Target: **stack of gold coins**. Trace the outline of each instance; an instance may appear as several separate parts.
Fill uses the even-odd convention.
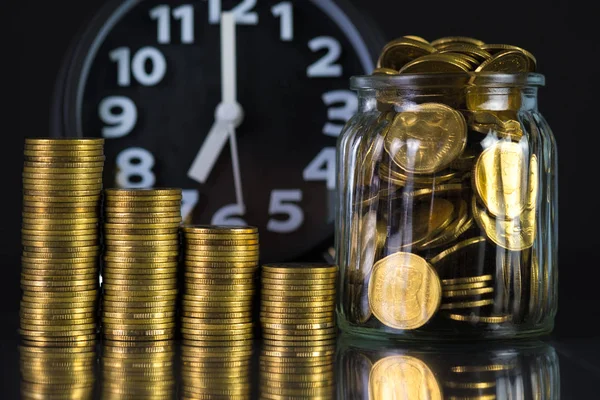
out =
[[[181,348],[182,352],[181,373],[182,378],[181,399],[225,398],[246,399],[252,399],[252,345],[240,344],[233,341],[213,347],[203,347],[191,345],[185,340]]]
[[[105,248],[103,277],[103,310],[102,315],[104,337],[111,340],[136,341],[173,339],[176,322],[177,271],[179,248],[179,235],[178,231],[181,220],[181,189],[159,189],[137,190],[110,189],[105,192],[105,209],[104,240]]]
[[[336,329],[334,312],[335,306],[335,285],[338,269],[336,265],[304,264],[271,264],[263,266],[261,280],[262,287],[260,320],[264,339],[269,340],[286,342],[330,340],[336,337]]]
[[[103,151],[104,139],[25,139],[25,161],[23,173],[22,258],[21,286],[23,290],[20,313],[21,317],[20,332],[24,340],[49,344],[91,340],[96,334],[95,313],[98,282],[98,258],[100,251],[99,231],[100,205],[104,159]]]
[[[335,399],[334,363],[335,345],[335,339],[324,342],[317,342],[313,343],[304,341],[287,346],[270,344],[266,339],[262,349],[259,362],[260,366],[260,398],[269,399],[279,399],[283,398],[290,399]]]
[[[255,273],[258,267],[259,251],[258,230],[254,227],[189,226],[183,228],[185,250],[185,276],[183,302],[182,335],[189,345],[212,347],[220,346],[219,342],[237,342],[243,351],[250,348],[253,335],[252,310],[252,300],[255,290],[254,281]],[[227,350],[225,356],[230,357]]]
[[[175,390],[174,363],[174,345],[172,341],[138,342],[109,341],[103,344],[102,369],[103,382],[102,387],[102,399],[173,399]]]
[[[78,398],[79,399],[92,398],[94,393],[96,355],[94,341],[90,345],[67,347],[54,347],[20,346],[21,398],[30,399]]]

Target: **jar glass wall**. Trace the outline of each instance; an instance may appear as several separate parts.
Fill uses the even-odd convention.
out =
[[[556,310],[557,262],[557,160],[555,140],[548,125],[537,109],[537,90],[545,81],[540,74],[470,74],[464,73],[353,77],[351,83],[359,98],[359,110],[347,124],[338,142],[338,194],[336,256],[341,271],[337,321],[343,330],[364,335],[403,339],[441,339],[503,338],[544,334],[552,330]]]

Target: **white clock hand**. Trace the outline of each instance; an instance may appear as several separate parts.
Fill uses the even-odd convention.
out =
[[[241,107],[236,101],[236,47],[235,18],[232,13],[222,12],[221,35],[222,102],[217,107],[215,114],[215,121],[188,172],[188,177],[201,183],[205,183],[223,149],[228,138],[235,138],[235,127],[239,126],[243,118],[243,111]],[[236,181],[236,197],[239,205],[244,205],[240,200],[242,195],[241,190],[241,182],[236,143],[231,143],[233,171]]]
[[[236,63],[236,29],[235,16],[230,12],[223,12],[221,16],[221,73],[222,95],[222,102],[226,104],[232,104],[237,102],[236,97],[237,88]]]

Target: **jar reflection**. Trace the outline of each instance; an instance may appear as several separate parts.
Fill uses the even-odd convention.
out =
[[[94,373],[96,361],[95,341],[87,341],[69,346],[55,347],[47,347],[35,345],[23,345],[19,347],[21,379],[21,399],[93,399],[93,394],[95,379]]]
[[[175,381],[173,369],[174,353],[175,353],[173,341],[139,342],[106,341],[103,345],[102,366],[102,399],[169,399],[174,397]]]
[[[338,399],[367,399],[371,400],[404,399],[416,400],[423,399],[471,399],[557,400],[560,396],[560,381],[558,357],[553,347],[542,342],[527,342],[516,344],[496,344],[489,346],[436,345],[424,348],[414,347],[389,347],[355,343],[343,339],[339,344],[337,356]]]

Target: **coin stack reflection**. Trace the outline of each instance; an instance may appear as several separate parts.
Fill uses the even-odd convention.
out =
[[[93,397],[95,378],[94,370],[96,361],[94,340],[89,345],[69,347],[50,347],[20,346],[21,399],[53,399],[57,398],[66,399],[84,399]]]
[[[260,317],[264,340],[260,360],[260,398],[333,398],[333,365],[336,331],[334,311],[335,295],[335,285],[338,269],[336,265],[304,264],[271,264],[262,266],[261,281],[261,306]]]
[[[102,387],[102,399],[173,399],[176,384],[173,370],[174,364],[174,345],[172,341],[137,342],[109,341],[105,342],[103,346],[102,369],[103,382]]]
[[[20,333],[24,340],[48,344],[92,340],[96,334],[95,313],[98,282],[99,230],[99,214],[104,158],[103,151],[104,139],[25,139],[25,160],[23,172],[22,259],[21,287],[23,291],[20,313]]]
[[[106,338],[112,340],[137,341],[165,340],[174,338],[176,320],[177,274],[181,198],[181,189],[162,189],[132,190],[110,189],[105,192],[105,220],[104,229],[105,249],[103,277],[103,331]]]
[[[190,341],[185,341],[181,348],[182,353],[181,372],[182,380],[181,399],[227,398],[238,399],[252,399],[252,376],[251,372],[252,364],[252,344],[238,343],[234,341],[222,343],[211,347],[202,347],[190,344]]]
[[[266,339],[261,352],[259,364],[260,372],[260,399],[277,399],[281,398],[292,399],[333,399],[335,383],[334,376],[334,359],[335,347],[334,340],[323,342],[297,342],[287,347],[280,344],[272,344]]]
[[[252,299],[255,291],[254,278],[258,265],[259,252],[258,231],[256,227],[245,227],[192,226],[183,228],[185,247],[185,276],[183,302],[182,335],[189,345],[227,349],[219,346],[230,346],[230,342],[236,342],[243,349],[249,348],[252,338]]]

